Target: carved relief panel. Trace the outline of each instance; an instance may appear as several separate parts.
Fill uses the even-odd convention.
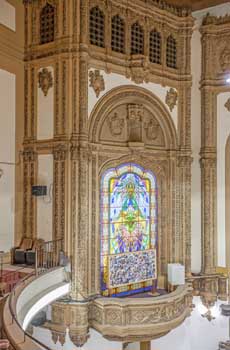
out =
[[[203,48],[203,52],[205,65],[203,67],[203,76],[210,79],[211,78],[216,79],[216,77],[221,77],[225,74],[230,72],[230,51],[229,47],[230,33],[230,16],[218,17],[208,15],[203,19],[203,24],[201,28],[201,32],[203,36],[202,40]],[[211,59],[208,58],[211,57]]]
[[[101,141],[110,142],[121,142],[126,144],[129,143],[142,143],[146,145],[152,146],[163,147],[165,146],[164,135],[161,127],[159,123],[152,113],[146,108],[141,104],[137,104],[132,103],[128,104],[122,104],[116,107],[110,112],[108,114],[101,129],[100,138]]]

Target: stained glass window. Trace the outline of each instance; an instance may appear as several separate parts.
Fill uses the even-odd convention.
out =
[[[101,235],[101,288],[104,295],[113,294],[118,294],[125,291],[139,289],[151,285],[152,279],[156,279],[156,248],[157,226],[157,186],[154,174],[135,164],[128,163],[115,168],[109,169],[103,176],[101,182],[101,217],[100,221]]]

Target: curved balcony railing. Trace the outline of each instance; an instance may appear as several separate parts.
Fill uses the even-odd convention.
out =
[[[51,350],[47,346],[41,343],[26,332],[26,329],[33,316],[44,307],[59,298],[69,293],[70,282],[66,280],[66,275],[64,267],[56,267],[58,268],[51,269],[47,272],[38,276],[34,272],[26,277],[18,283],[6,301],[3,311],[3,333],[10,342],[12,347],[17,350],[31,349],[36,350]]]
[[[17,350],[29,349],[38,350],[51,350],[47,346],[41,343],[26,332],[26,329],[35,314],[48,304],[69,293],[70,287],[70,283],[64,267],[59,266],[61,265],[65,265],[63,250],[63,239],[53,241],[45,242],[36,249],[34,251],[35,267],[34,271],[16,283],[16,284],[6,300],[3,310],[3,317],[2,336],[4,336],[10,341],[11,347]]]

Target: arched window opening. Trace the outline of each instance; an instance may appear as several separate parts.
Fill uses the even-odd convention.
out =
[[[90,20],[89,18],[90,23],[89,24],[90,28],[89,33],[90,31],[90,43],[93,45],[104,48],[104,39],[105,23],[104,14],[97,5],[96,7],[93,7],[90,11]]]
[[[167,38],[166,55],[166,63],[167,67],[174,68],[174,69],[177,68],[177,47],[176,40],[174,39],[172,35],[171,35]]]
[[[124,20],[119,16],[117,15],[112,18],[112,22],[111,41],[111,47],[113,51],[121,53],[124,53],[125,49],[125,27]]]
[[[152,281],[156,279],[156,252],[157,230],[157,186],[156,179],[152,172],[144,169],[137,164],[127,163],[116,168],[112,168],[106,171],[102,177],[101,186],[100,221],[101,245],[101,288],[103,296],[128,294],[151,289]]]
[[[48,43],[54,41],[55,23],[55,7],[47,3],[43,8],[41,11],[40,18],[40,43],[43,44]]]
[[[144,54],[144,32],[141,26],[140,26],[137,22],[133,24],[131,28],[131,54]]]
[[[150,62],[157,64],[161,64],[161,34],[155,30],[154,30],[150,32],[149,44],[150,49],[149,56]]]

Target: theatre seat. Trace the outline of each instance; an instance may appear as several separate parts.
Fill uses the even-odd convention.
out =
[[[36,249],[42,248],[40,247],[44,244],[44,240],[42,239],[35,239],[31,250],[27,250],[25,254],[26,258],[26,264],[29,265],[35,265],[36,251]]]
[[[33,240],[29,238],[23,238],[21,243],[19,247],[14,248],[12,253],[13,257],[13,263],[16,264],[25,264],[26,260],[26,251],[31,249],[32,248]]]

